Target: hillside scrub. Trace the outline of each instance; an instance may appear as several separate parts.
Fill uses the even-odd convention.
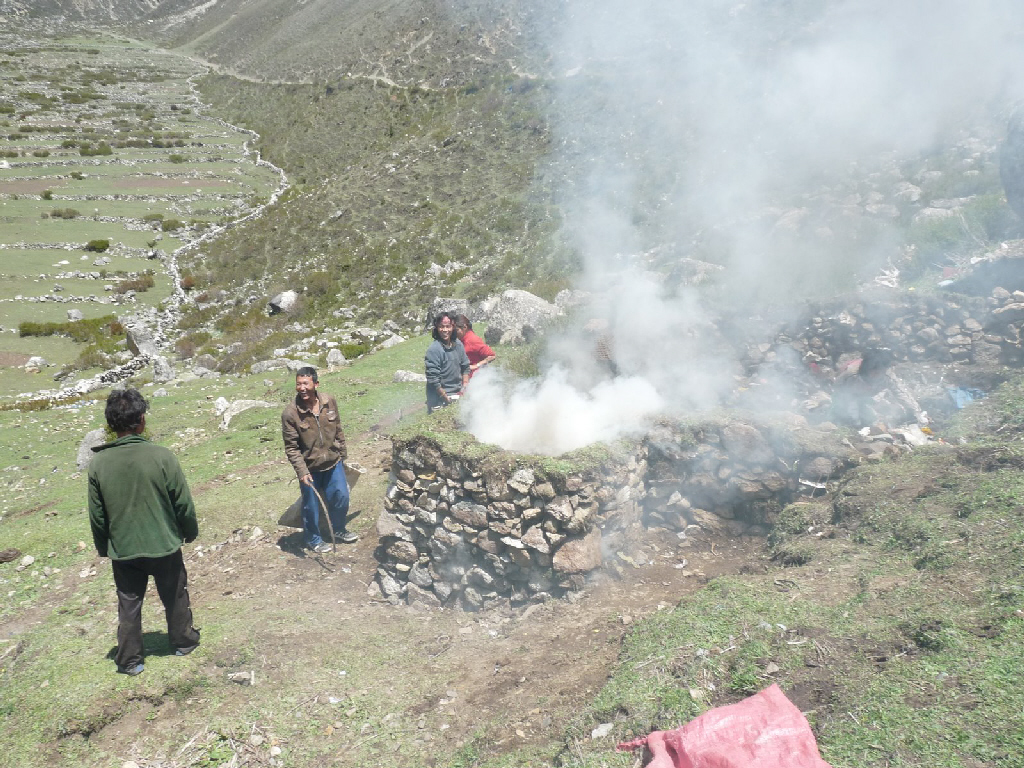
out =
[[[49,322],[43,323],[26,321],[19,324],[18,331],[20,336],[37,336],[64,335],[79,343],[89,343],[94,342],[101,338],[123,337],[125,332],[123,327],[115,315],[109,315],[99,318],[60,322]]]
[[[287,285],[286,265],[301,264],[308,270],[330,273],[339,285],[331,288],[335,305],[357,305],[368,319],[396,318],[427,303],[438,293],[471,291],[476,299],[509,285],[539,286],[545,294],[554,294],[542,282],[568,286],[564,263],[551,263],[539,254],[562,252],[549,245],[557,230],[558,216],[531,189],[531,170],[547,150],[547,133],[537,115],[544,88],[516,91],[505,77],[481,81],[471,94],[458,87],[437,91],[395,90],[353,80],[327,94],[314,87],[273,87],[210,77],[203,80],[203,91],[225,118],[260,131],[262,151],[291,174],[298,188],[260,218],[236,229],[232,238],[215,241],[202,262],[187,263],[194,272],[206,272],[211,287],[232,289],[240,280]],[[431,265],[464,264],[426,285],[426,271]],[[535,132],[523,128],[531,120],[539,121]],[[302,115],[297,123],[282,117]],[[469,273],[473,282],[458,282]],[[337,139],[323,143],[328,132]]]

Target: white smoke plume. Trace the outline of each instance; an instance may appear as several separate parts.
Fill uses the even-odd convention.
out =
[[[798,295],[849,288],[891,258],[897,246],[894,232],[862,215],[866,194],[855,180],[870,177],[874,195],[897,183],[899,161],[962,138],[983,115],[1004,117],[1024,91],[1024,3],[1010,0],[844,1],[590,0],[566,3],[561,37],[553,46],[558,96],[551,120],[558,149],[552,167],[563,182],[560,200],[566,238],[583,255],[583,289],[596,296],[590,307],[577,313],[578,326],[551,338],[542,379],[511,389],[475,380],[464,409],[470,429],[481,439],[518,450],[552,453],[643,429],[651,415],[711,408],[733,395],[740,367],[716,329],[712,313],[728,303],[754,318],[764,308],[794,305]],[[677,271],[687,258],[710,261],[725,267],[712,290],[687,287]],[[594,345],[611,347],[614,366],[602,365]]]
[[[510,393],[501,371],[486,369],[474,377],[469,394],[463,402],[463,412],[467,419],[467,427],[479,440],[517,451],[555,455],[597,442],[608,441],[624,436],[644,423],[645,419],[661,410],[663,403],[655,388],[646,380],[637,376],[619,377],[604,381],[585,391],[570,385],[566,368],[555,366],[542,378],[515,383]]]

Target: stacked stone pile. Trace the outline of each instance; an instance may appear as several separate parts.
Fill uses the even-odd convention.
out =
[[[641,454],[614,459],[605,466],[563,474],[543,471],[525,457],[498,453],[479,460],[445,454],[432,441],[420,440],[394,446],[393,477],[378,523],[378,586],[389,601],[459,606],[466,610],[476,610],[509,600],[519,604],[582,587],[582,575],[602,565],[602,550],[624,539],[640,522],[646,464]]]
[[[608,460],[603,466],[565,473],[545,472],[533,457],[495,452],[480,461],[446,453],[426,438],[394,445],[391,483],[378,521],[377,584],[386,599],[433,606],[452,605],[473,611],[508,601],[519,604],[582,588],[584,575],[601,567],[607,552],[628,548],[647,524],[683,531],[695,525],[708,532],[766,534],[777,510],[800,493],[814,493],[873,450],[842,441],[836,433],[810,428],[800,421],[770,427],[731,422],[692,427],[662,425],[625,454]]]
[[[842,299],[816,306],[783,328],[768,318],[753,328],[736,319],[720,318],[718,324],[738,349],[748,374],[755,374],[764,364],[790,363],[799,358],[804,368],[812,364],[824,374],[834,375],[843,360],[861,356],[867,349],[883,347],[892,350],[892,362],[925,362],[995,366],[1024,364],[1021,330],[1024,325],[1024,242],[1006,244],[1009,255],[982,260],[963,276],[946,282],[951,293],[926,296],[913,293],[878,290],[861,293],[854,300]]]
[[[984,339],[986,343],[999,345],[1003,363],[1020,366],[1024,363],[1024,349],[1022,349],[1022,329],[1024,329],[1024,291],[1018,290],[1011,292],[1003,288],[996,288],[989,299],[989,303],[993,308],[984,329]]]
[[[734,421],[690,427],[663,424],[646,437],[649,467],[645,508],[646,522],[682,531],[693,525],[705,530],[735,534],[767,535],[778,511],[800,494],[820,493],[829,481],[837,479],[847,468],[893,444],[872,441],[857,446],[835,432],[811,428],[797,416],[790,421],[774,425],[753,424]]]
[[[891,350],[896,361],[933,361],[941,363],[999,362],[1003,355],[1004,336],[990,333],[991,309],[984,301],[969,299],[956,301],[939,297],[918,297],[902,295],[855,303],[822,306],[804,327],[779,335],[777,343],[791,346],[800,352],[805,363],[814,363],[826,370],[833,370],[843,355],[858,355],[870,348],[885,347]],[[755,348],[747,352],[748,363],[757,363],[765,358],[765,349]]]

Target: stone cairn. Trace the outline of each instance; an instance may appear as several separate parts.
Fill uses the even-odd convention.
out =
[[[472,611],[505,603],[522,604],[582,589],[585,575],[600,568],[610,552],[627,548],[640,537],[642,526],[652,524],[683,532],[694,527],[715,532],[724,526],[737,533],[766,533],[776,511],[800,492],[813,492],[860,455],[835,435],[805,427],[802,441],[788,425],[772,428],[732,422],[699,427],[661,426],[633,447],[605,460],[601,466],[572,472],[544,471],[541,458],[495,451],[478,460],[443,452],[433,440],[423,437],[394,444],[391,482],[377,526],[379,536],[377,585],[388,601],[433,606],[451,605]]]

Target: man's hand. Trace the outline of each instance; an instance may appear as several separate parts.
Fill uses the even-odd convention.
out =
[[[312,486],[313,482],[311,474],[307,474],[299,478],[300,484],[308,486]]]

